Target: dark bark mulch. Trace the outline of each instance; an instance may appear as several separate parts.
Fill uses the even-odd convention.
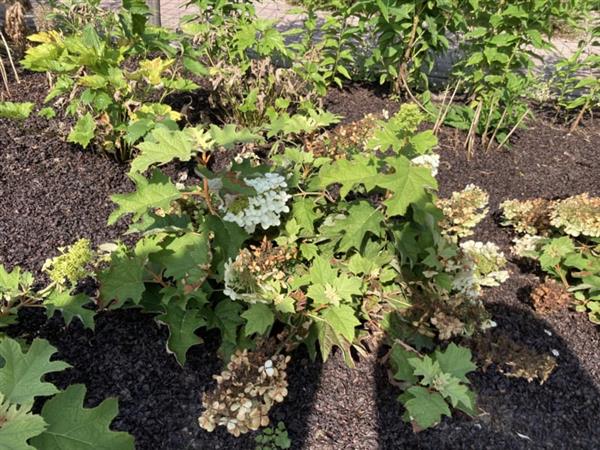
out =
[[[290,393],[285,403],[273,410],[272,419],[285,421],[295,448],[316,449],[479,449],[562,448],[594,449],[600,447],[600,332],[581,315],[573,311],[542,318],[527,305],[527,293],[539,278],[510,261],[511,280],[487,294],[487,301],[501,331],[540,352],[559,351],[558,368],[544,385],[505,377],[492,367],[486,372],[476,372],[471,378],[484,414],[472,419],[458,413],[435,428],[415,435],[401,419],[402,409],[396,401],[400,391],[388,383],[386,373],[375,355],[358,362],[355,369],[346,368],[337,353],[326,364],[310,363],[301,351],[295,355],[289,372]],[[39,313],[27,311],[18,330],[27,337],[45,337],[58,347],[60,356],[74,367],[50,378],[62,387],[74,382],[86,383],[90,406],[109,396],[119,397],[120,411],[113,428],[134,433],[138,449],[253,449],[252,435],[234,439],[221,429],[209,434],[198,428],[197,419],[201,412],[200,395],[212,385],[211,375],[220,372],[215,335],[204,336],[207,344],[192,348],[183,370],[165,350],[166,330],[157,326],[151,317],[130,309],[98,315],[95,334],[75,323],[66,328],[58,317],[47,322]],[[111,209],[109,194],[130,189],[124,168],[104,157],[83,152],[63,143],[56,133],[61,123],[31,118],[19,131],[14,124],[0,120],[0,191],[0,262],[10,266],[19,264],[36,271],[57,246],[68,244],[80,237],[89,237],[96,243],[116,238],[123,229],[103,226]],[[476,239],[496,241],[508,256],[512,233],[497,224],[498,203],[505,198],[561,197],[585,191],[600,195],[599,130],[594,128],[567,137],[565,129],[538,120],[528,131],[519,131],[512,149],[490,153],[478,152],[471,162],[454,144],[460,140],[448,129],[441,137],[442,166],[439,177],[442,196],[473,182],[489,191],[492,214],[477,229]],[[327,102],[331,110],[359,119],[366,113],[398,109],[396,104],[364,87],[354,87],[344,92],[333,91]],[[22,99],[41,98],[38,76],[27,76]]]

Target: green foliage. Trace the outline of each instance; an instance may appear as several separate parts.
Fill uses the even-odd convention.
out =
[[[449,49],[449,36],[462,29],[464,20],[458,1],[448,0],[406,2],[405,0],[372,1],[365,0],[357,2],[364,15],[365,26],[372,28],[377,40],[376,47],[372,55],[365,63],[369,71],[378,75],[380,83],[390,83],[396,93],[407,92],[416,87],[427,87],[429,74],[433,68],[435,57]]]
[[[0,102],[0,118],[14,119],[19,120],[24,120],[28,118],[33,110],[34,104],[30,102],[17,103],[13,102]]]
[[[0,352],[3,362],[0,372],[0,391],[8,402],[20,404],[31,404],[36,396],[48,396],[58,392],[55,386],[50,383],[41,381],[42,377],[51,372],[61,371],[71,366],[61,361],[50,361],[50,357],[57,351],[44,340],[35,339],[27,351],[23,352],[19,344],[14,340],[7,338],[3,338],[0,342]]]
[[[84,408],[83,404],[86,390],[84,385],[78,384],[69,386],[65,391],[59,393],[45,403],[41,415],[48,425],[46,430],[31,441],[38,449],[51,450],[82,450],[86,449],[111,450],[134,450],[134,438],[127,433],[110,431],[109,425],[118,413],[117,399],[107,399],[94,408]]]
[[[64,32],[46,31],[32,35],[28,39],[37,44],[28,50],[22,64],[30,70],[47,73],[55,76],[55,81],[46,98],[46,103],[56,103],[67,102],[66,113],[78,119],[67,140],[86,148],[93,144],[113,154],[121,160],[128,159],[135,144],[148,132],[158,126],[176,127],[176,121],[181,119],[181,115],[163,103],[151,103],[151,99],[159,93],[161,102],[170,93],[194,90],[197,86],[179,75],[182,69],[181,58],[173,58],[175,50],[167,44],[175,37],[164,31],[146,29],[145,24],[148,10],[144,2],[138,0],[126,2],[118,12],[98,11],[98,3],[83,5],[81,1],[74,0],[65,5],[57,4],[58,11],[53,15]],[[181,44],[181,54],[194,53],[187,45]],[[148,60],[148,54],[160,51],[165,54]],[[76,11],[90,11],[90,16],[80,16]]]
[[[36,450],[27,443],[29,439],[42,433],[46,428],[46,424],[41,416],[31,413],[30,409],[32,405],[20,405],[12,403],[4,399],[3,393],[0,393],[0,448],[3,450]]]
[[[82,385],[71,386],[62,393],[51,383],[42,380],[49,373],[61,371],[71,366],[63,362],[49,359],[56,353],[56,349],[43,339],[34,339],[25,352],[17,341],[7,337],[0,337],[0,448],[10,450],[46,450],[50,449],[63,450],[80,450],[85,448],[104,449],[134,449],[133,437],[126,433],[117,433],[109,431],[108,426],[117,414],[117,400],[107,400],[94,409],[81,408],[86,388]],[[35,397],[53,396],[43,407],[41,414],[31,412]]]
[[[471,353],[469,349],[457,346],[452,343],[443,351],[438,349],[432,355],[423,355],[411,348],[396,342],[390,351],[390,362],[395,379],[403,383],[405,392],[398,398],[406,409],[404,419],[412,423],[413,427],[416,431],[431,427],[440,422],[443,416],[451,416],[450,406],[472,415],[477,413],[473,392],[468,387],[469,381],[466,376],[476,368],[471,359]]]
[[[524,96],[525,92],[534,80],[531,71],[533,67],[534,50],[546,50],[551,48],[550,40],[553,30],[553,19],[565,16],[561,0],[546,1],[536,0],[501,1],[483,0],[469,0],[463,4],[463,16],[468,27],[461,41],[460,47],[464,56],[455,66],[454,74],[468,94],[471,101],[467,107],[453,107],[447,117],[448,124],[470,131],[468,147],[471,152],[474,146],[473,137],[475,132],[491,143],[496,139],[502,146],[516,127],[520,126],[529,112]]]
[[[62,254],[55,258],[47,260],[43,270],[48,271],[52,282],[42,289],[34,289],[35,281],[30,272],[22,272],[18,266],[9,272],[4,266],[0,264],[0,328],[15,323],[19,309],[26,307],[45,307],[50,317],[57,309],[63,313],[66,323],[69,324],[73,317],[78,317],[86,327],[93,329],[94,325],[93,319],[94,311],[83,307],[89,303],[89,299],[86,295],[80,294],[72,295],[71,291],[79,280],[90,273],[86,267],[92,258],[88,240],[80,240],[71,247],[59,249]]]
[[[521,201],[513,200],[502,203],[506,220],[505,224],[514,226],[517,232],[532,233],[515,240],[514,252],[519,256],[535,259],[547,274],[561,282],[572,294],[577,302],[577,310],[588,312],[589,319],[596,324],[600,322],[600,198],[590,197],[586,193],[558,201],[551,201],[540,199]],[[546,226],[542,228],[538,224],[542,221],[537,217],[544,217]],[[535,214],[531,213],[533,206],[537,204]],[[515,210],[519,213],[515,219]]]
[[[291,441],[284,423],[280,421],[276,427],[268,427],[262,430],[255,438],[256,446],[256,450],[282,450],[291,448]]]
[[[600,19],[589,14],[589,10],[584,9],[586,27],[582,31],[586,37],[580,41],[577,49],[573,54],[558,61],[556,65],[556,72],[550,81],[550,86],[557,91],[556,104],[568,111],[579,111],[572,123],[571,130],[576,129],[585,114],[592,111],[600,106],[600,80],[595,74],[600,68],[600,56],[592,50],[600,46]]]

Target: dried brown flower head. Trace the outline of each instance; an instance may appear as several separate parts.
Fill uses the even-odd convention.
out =
[[[304,144],[307,151],[311,152],[315,157],[329,156],[337,159],[344,158],[349,151],[363,149],[371,138],[377,125],[377,118],[372,114],[368,114],[363,119],[344,125],[340,125],[330,132],[326,132],[320,135],[306,140]]]
[[[217,381],[217,386],[212,390],[204,394],[202,402],[205,409],[199,419],[200,426],[211,433],[217,426],[225,426],[228,432],[236,436],[269,425],[268,413],[275,403],[282,402],[287,395],[287,377],[286,370],[290,357],[281,354],[272,356],[273,346],[269,344],[258,351],[237,350],[224,370],[213,378]]]
[[[572,299],[571,295],[562,284],[548,277],[544,282],[538,285],[532,292],[530,297],[534,306],[535,310],[543,314],[553,312],[568,306]]]
[[[546,381],[557,366],[556,360],[552,355],[539,353],[528,347],[515,341],[504,334],[494,335],[488,333],[482,336],[479,336],[473,344],[474,352],[480,361],[483,371],[487,370],[492,364],[496,365],[499,371],[508,377],[525,378],[529,383],[536,378],[541,385]]]

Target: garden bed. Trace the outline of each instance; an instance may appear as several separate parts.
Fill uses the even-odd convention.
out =
[[[289,369],[289,396],[271,415],[273,421],[284,420],[295,448],[315,449],[480,448],[597,448],[600,441],[600,332],[583,314],[568,311],[539,317],[528,304],[528,293],[539,280],[535,267],[510,259],[510,279],[500,287],[488,291],[485,300],[500,331],[540,352],[558,352],[558,367],[545,384],[505,377],[493,366],[470,376],[483,414],[473,419],[459,413],[433,429],[415,434],[401,418],[402,409],[395,399],[401,391],[389,384],[386,370],[379,362],[382,351],[360,359],[355,369],[346,368],[338,351],[326,364],[312,363],[300,352]],[[60,318],[45,322],[43,315],[28,311],[14,331],[25,337],[44,337],[59,349],[59,357],[74,367],[48,378],[62,388],[77,381],[87,385],[89,405],[95,405],[108,396],[117,396],[121,410],[112,427],[135,435],[137,449],[254,449],[253,434],[234,438],[221,427],[209,434],[198,427],[197,418],[202,412],[201,394],[213,385],[212,376],[220,371],[221,363],[216,356],[217,336],[204,336],[206,344],[191,348],[184,369],[164,350],[168,331],[157,326],[152,318],[131,309],[99,314],[94,334],[76,321],[66,328]],[[113,206],[108,195],[131,189],[126,166],[115,163],[107,157],[82,151],[62,140],[67,127],[57,119],[49,121],[33,116],[20,125],[0,119],[0,262],[10,267],[18,264],[38,274],[45,258],[55,253],[55,248],[85,236],[97,244],[119,237],[124,228],[104,226]],[[473,183],[489,192],[491,214],[476,228],[476,239],[496,242],[508,257],[513,233],[498,224],[498,203],[509,198],[560,198],[584,192],[600,196],[599,126],[591,126],[569,135],[568,130],[549,119],[538,118],[525,130],[516,132],[512,148],[489,152],[477,151],[470,162],[462,149],[463,133],[444,127],[440,137],[441,164],[438,179],[442,197]],[[364,114],[396,109],[398,105],[368,87],[354,86],[344,91],[332,91],[325,101],[330,111],[346,116],[347,121],[360,119]],[[15,101],[41,101],[45,94],[44,75],[25,75],[22,85],[14,87]]]

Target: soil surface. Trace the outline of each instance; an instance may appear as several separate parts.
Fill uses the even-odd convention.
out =
[[[272,420],[285,422],[294,448],[319,450],[338,449],[598,449],[600,440],[600,332],[582,314],[567,311],[549,316],[538,316],[528,304],[528,293],[539,280],[537,271],[510,260],[511,277],[502,287],[488,291],[486,300],[500,331],[540,352],[558,351],[558,367],[544,385],[504,376],[493,367],[470,376],[483,414],[473,419],[460,414],[443,421],[437,428],[416,434],[401,420],[402,410],[396,399],[400,391],[389,383],[376,354],[359,361],[355,369],[346,368],[338,353],[323,364],[309,362],[302,352],[295,354],[289,372],[290,392],[285,402],[272,411]],[[223,449],[254,449],[253,435],[233,439],[221,428],[210,434],[198,428],[202,393],[213,386],[212,376],[221,370],[216,354],[217,338],[206,334],[204,344],[191,349],[183,370],[165,350],[167,332],[150,317],[132,309],[99,314],[94,334],[75,321],[67,328],[59,317],[48,321],[36,311],[26,311],[16,332],[27,338],[44,337],[59,348],[59,356],[74,367],[48,377],[62,388],[75,381],[87,384],[89,405],[95,405],[110,395],[119,398],[120,412],[112,427],[135,435],[138,450]],[[67,124],[58,119],[31,118],[19,126],[0,119],[0,262],[10,267],[19,264],[37,273],[47,256],[55,254],[55,248],[85,236],[98,243],[117,238],[123,228],[104,226],[112,207],[108,195],[131,189],[125,168],[102,156],[62,143]],[[591,127],[567,136],[567,129],[539,119],[530,124],[530,129],[517,132],[511,150],[477,151],[470,161],[460,147],[462,135],[446,128],[440,137],[441,169],[438,177],[442,197],[472,182],[489,191],[491,215],[478,226],[474,239],[496,241],[508,257],[513,233],[498,225],[498,203],[507,198],[562,197],[584,192],[600,196],[600,128]],[[332,91],[326,106],[354,121],[366,113],[396,110],[399,106],[372,89],[356,86],[344,91]],[[27,74],[15,100],[43,99],[45,77]]]

